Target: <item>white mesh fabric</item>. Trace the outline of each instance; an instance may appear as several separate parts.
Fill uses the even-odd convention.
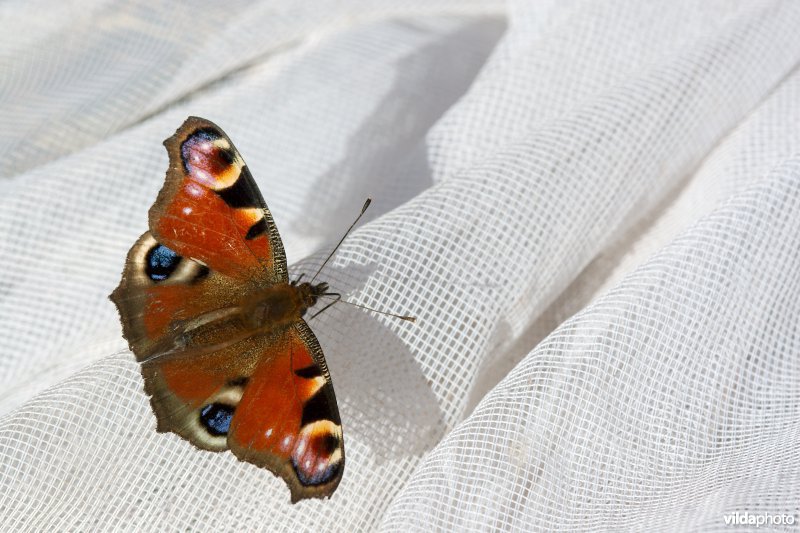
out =
[[[800,5],[787,1],[615,1],[521,2],[438,1],[280,2],[178,7],[172,4],[88,2],[79,9],[46,1],[0,5],[0,109],[0,446],[1,530],[468,530],[724,530],[731,512],[800,518],[800,275],[800,32]],[[290,504],[287,487],[269,473],[224,454],[201,452],[174,435],[157,434],[137,366],[125,345],[109,294],[119,279],[126,251],[146,226],[146,213],[162,183],[168,160],[161,144],[189,114],[207,117],[225,129],[245,158],[276,218],[294,273],[314,271],[368,195],[376,199],[367,221],[346,241],[323,277],[351,301],[419,317],[413,325],[338,305],[311,322],[327,356],[341,410],[347,449],[345,477],[332,499]]]

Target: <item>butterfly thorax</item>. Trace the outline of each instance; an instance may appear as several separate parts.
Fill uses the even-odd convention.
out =
[[[302,317],[310,307],[316,304],[318,297],[327,291],[328,287],[326,283],[315,284],[307,283],[296,284],[286,283],[280,283],[250,294],[242,306],[242,316],[246,324],[253,329],[270,330],[282,327],[293,323]]]

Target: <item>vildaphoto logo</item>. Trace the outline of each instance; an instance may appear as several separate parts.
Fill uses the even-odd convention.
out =
[[[743,512],[736,512],[723,515],[724,521],[726,525],[745,525],[759,527],[763,526],[786,525],[796,525],[796,517],[792,514],[770,513],[752,513],[745,511]]]

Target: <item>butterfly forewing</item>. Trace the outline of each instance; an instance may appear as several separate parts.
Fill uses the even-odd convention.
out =
[[[328,495],[334,490],[342,477],[344,462],[344,448],[340,419],[332,385],[318,342],[305,322],[301,321],[273,340],[270,350],[272,356],[260,363],[247,386],[232,421],[229,442],[231,449],[240,459],[266,467],[282,476],[290,487],[293,502],[303,497]]]
[[[171,160],[165,183],[149,213],[150,228],[158,241],[182,256],[199,259],[212,270],[237,278],[252,276],[266,277],[272,283],[288,281],[285,253],[270,212],[245,162],[228,137],[220,128],[205,119],[190,117],[173,136],[164,142]]]

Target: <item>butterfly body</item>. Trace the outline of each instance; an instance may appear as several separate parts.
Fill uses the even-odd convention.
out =
[[[297,321],[305,314],[308,309],[316,304],[317,298],[327,290],[328,286],[324,283],[316,285],[308,283],[300,284],[278,284],[264,289],[247,298],[241,305],[243,322],[258,330],[269,330],[284,327]]]
[[[242,158],[222,129],[204,119],[190,117],[165,144],[171,161],[165,183],[149,214],[149,228],[130,249],[120,283],[110,297],[119,309],[124,335],[141,366],[145,386],[161,432],[174,432],[201,449],[216,451],[231,450],[239,459],[269,469],[288,484],[293,502],[303,498],[330,496],[340,482],[344,466],[344,447],[339,413],[329,373],[321,348],[303,317],[327,289],[327,283],[290,283],[283,246],[272,216]]]

